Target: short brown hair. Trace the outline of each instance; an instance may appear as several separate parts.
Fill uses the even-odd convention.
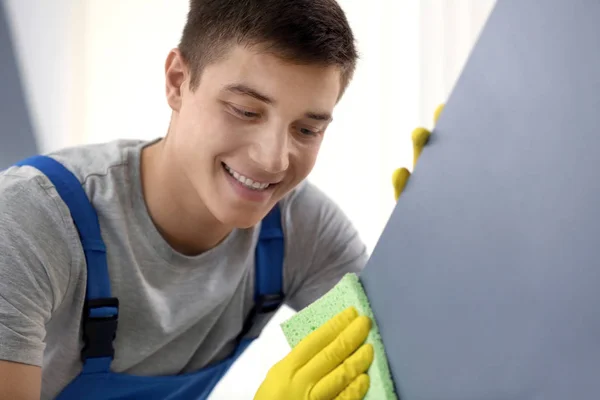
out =
[[[358,57],[353,34],[346,17],[336,0],[190,0],[190,8],[179,46],[182,55],[191,68],[190,86],[194,90],[198,85],[203,68],[219,59],[233,45],[258,46],[263,50],[270,52],[287,61],[300,64],[334,65],[341,69],[342,93],[352,78]]]

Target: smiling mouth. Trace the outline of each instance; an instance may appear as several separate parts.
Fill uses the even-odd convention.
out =
[[[274,184],[255,181],[251,179],[244,176],[231,168],[227,164],[221,163],[226,172],[236,180],[242,185],[247,188],[251,190],[259,191],[263,191],[275,185]]]

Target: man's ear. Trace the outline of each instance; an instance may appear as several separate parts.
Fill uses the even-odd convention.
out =
[[[188,67],[179,49],[175,48],[170,51],[167,57],[165,65],[165,81],[167,102],[173,111],[177,111],[181,108],[183,85],[188,83]]]

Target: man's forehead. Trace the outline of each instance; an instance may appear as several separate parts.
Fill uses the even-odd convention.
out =
[[[269,105],[280,105],[280,103],[304,105],[318,120],[330,120],[332,111],[339,99],[342,84],[341,79],[342,73],[338,67],[298,63],[282,59],[271,53],[258,51],[241,46],[235,46],[218,61],[208,66],[204,72],[205,82],[222,94],[233,94],[250,97]]]
[[[294,84],[299,87],[309,87],[313,90],[326,89],[334,85],[338,90],[341,85],[342,70],[337,66],[331,65],[314,64],[284,59],[271,52],[263,52],[246,48],[242,46],[235,46],[232,50],[228,51],[220,60],[212,65],[212,70],[218,70],[224,78],[231,80],[226,84],[237,83],[248,83],[248,86],[257,86],[260,80],[260,86],[270,86],[268,82],[284,82],[288,84]]]

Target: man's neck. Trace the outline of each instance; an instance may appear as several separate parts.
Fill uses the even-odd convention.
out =
[[[151,218],[161,235],[176,251],[189,256],[200,254],[216,246],[231,232],[231,228],[225,226],[215,218],[201,201],[193,187],[182,172],[178,171],[175,163],[169,161],[166,147],[167,143],[165,139],[143,149],[141,156],[141,179],[143,196]]]

